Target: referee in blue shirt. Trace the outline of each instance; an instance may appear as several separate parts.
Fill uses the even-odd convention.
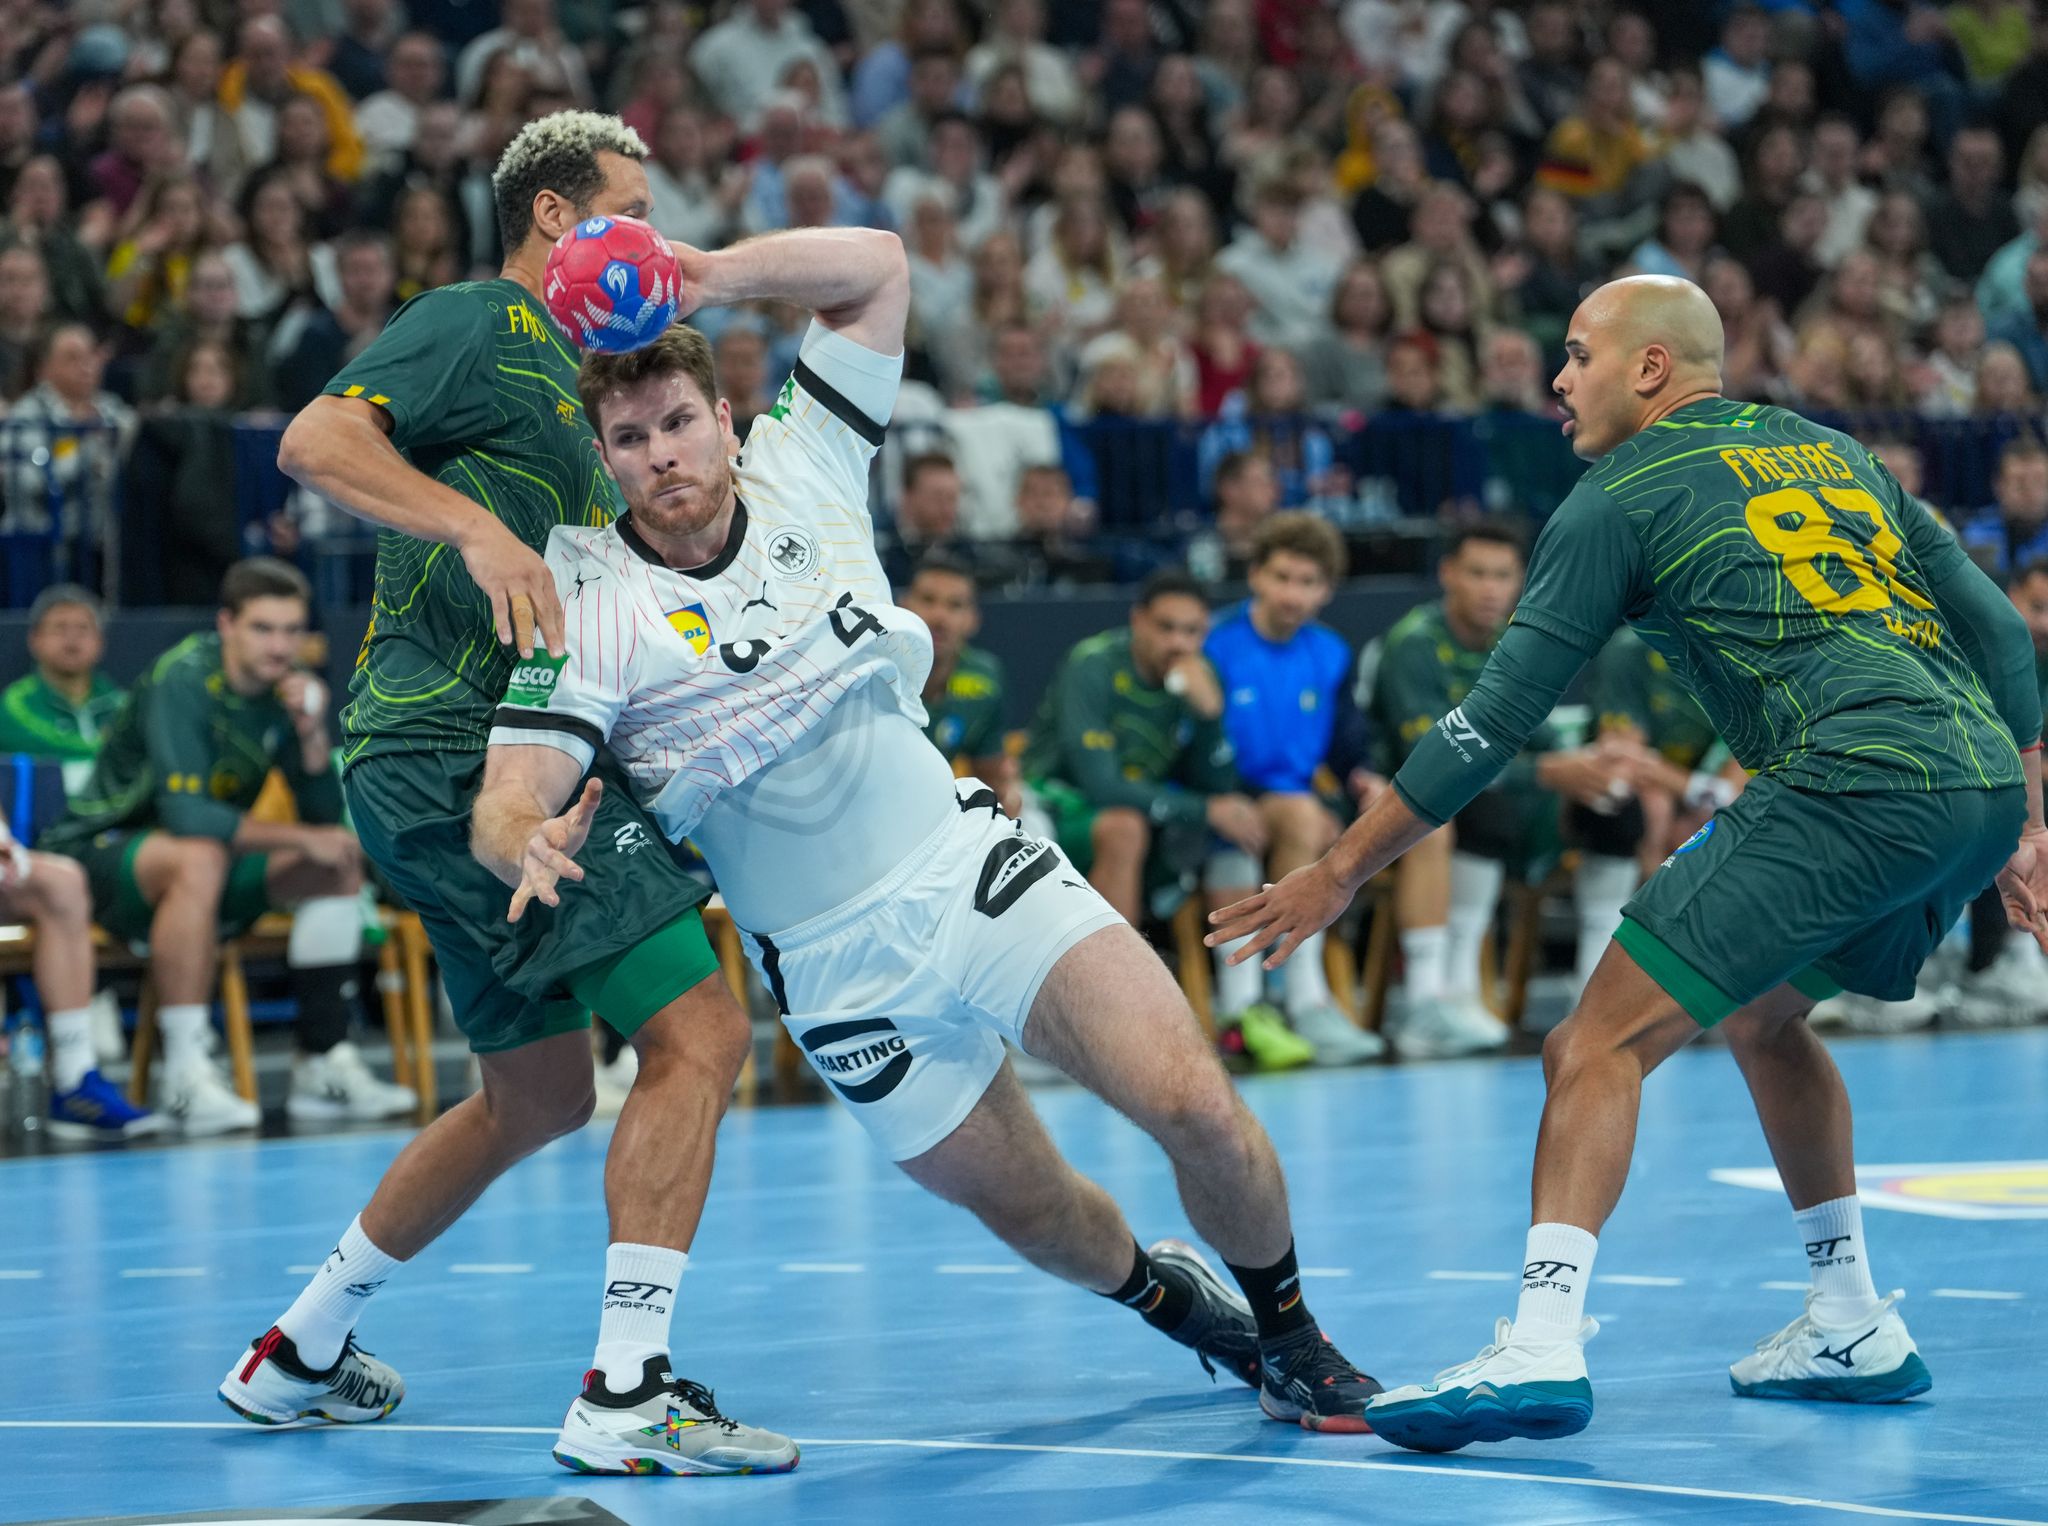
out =
[[[1274,881],[1319,857],[1342,830],[1338,815],[1317,790],[1316,775],[1326,764],[1351,804],[1361,809],[1386,783],[1365,767],[1368,729],[1351,693],[1352,650],[1341,635],[1316,621],[1346,569],[1345,543],[1331,524],[1309,513],[1287,512],[1268,518],[1256,535],[1249,569],[1250,599],[1217,617],[1204,649],[1225,693],[1224,721],[1245,789],[1254,796],[1268,825],[1267,877]],[[1290,1026],[1315,1048],[1319,1064],[1348,1064],[1380,1054],[1384,1042],[1339,1009],[1325,980],[1320,932],[1285,966],[1283,1003]]]

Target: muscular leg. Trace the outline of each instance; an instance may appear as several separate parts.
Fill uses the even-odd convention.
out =
[[[1783,1184],[1795,1210],[1856,1194],[1851,1104],[1839,1072],[1827,1050],[1804,1020],[1815,1001],[1785,986],[1750,1004],[1723,1023],[1726,1039],[1748,1085]]]
[[[1023,1032],[1026,1051],[1053,1063],[1132,1119],[1162,1146],[1174,1166],[1182,1200],[1194,1228],[1234,1266],[1267,1267],[1285,1255],[1292,1241],[1284,1179],[1271,1142],[1231,1085],[1164,967],[1128,928],[1108,927],[1087,936],[1057,962],[1041,988]]]
[[[716,1131],[751,1044],[751,1026],[721,974],[712,974],[655,1014],[631,1037],[640,1066],[618,1121],[606,1161],[605,1188],[613,1241],[688,1250],[697,1227],[712,1175]]]
[[[1035,1267],[1101,1294],[1116,1291],[1131,1270],[1133,1235],[1120,1210],[1103,1189],[1074,1170],[1058,1152],[1007,1060],[975,1108],[952,1134],[928,1152],[898,1164],[909,1177],[939,1197],[973,1212],[994,1234]]]
[[[27,878],[0,891],[0,913],[28,920],[37,930],[32,975],[46,1011],[69,1011],[86,1007],[92,1000],[95,967],[91,941],[92,913],[90,893],[84,871],[75,861],[50,854],[31,853]]]
[[[164,832],[151,832],[144,840],[132,861],[135,878],[145,900],[154,908],[150,934],[151,966],[160,1001],[166,1006],[208,1003],[211,999],[218,954],[218,914],[231,860],[228,845],[212,838],[176,837]]]
[[[1151,838],[1150,825],[1143,814],[1128,807],[1111,807],[1097,812],[1091,827],[1093,860],[1088,877],[1091,884],[1134,929],[1143,919],[1143,869]]]

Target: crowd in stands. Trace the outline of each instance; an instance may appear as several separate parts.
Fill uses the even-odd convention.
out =
[[[1589,286],[1618,271],[1664,272],[1700,281],[1725,319],[1730,394],[1816,410],[1975,422],[1994,446],[2037,427],[2048,369],[2048,20],[2030,0],[1709,0],[1689,6],[1566,0],[740,0],[614,6],[586,0],[81,0],[14,0],[0,42],[0,383],[5,531],[103,537],[116,528],[124,458],[141,453],[150,538],[194,571],[149,596],[205,603],[227,562],[253,548],[298,555],[334,518],[295,499],[252,525],[220,488],[237,471],[228,420],[294,411],[412,294],[497,269],[489,171],[522,122],[570,105],[616,111],[646,139],[658,227],[703,246],[793,224],[868,224],[900,233],[915,271],[908,378],[875,498],[907,548],[943,542],[993,587],[1130,577],[1146,564],[1101,555],[1100,533],[1136,492],[1172,532],[1156,560],[1177,559],[1201,538],[1205,569],[1242,570],[1246,516],[1304,505],[1348,529],[1396,513],[1547,512],[1572,476],[1561,445],[1500,423],[1550,418],[1547,382],[1570,311]],[[705,315],[741,425],[769,404],[795,357],[798,316],[760,306]],[[1486,465],[1475,480],[1416,481],[1373,443],[1419,418],[1471,421]],[[1930,495],[1988,546],[2002,538],[1988,458],[1965,470],[1930,459]],[[958,493],[916,496],[907,467],[935,455],[951,461]],[[1145,429],[1174,438],[1174,465],[1125,481]],[[1265,476],[1226,507],[1233,456],[1261,458]],[[2039,521],[2006,527],[2006,563]]]

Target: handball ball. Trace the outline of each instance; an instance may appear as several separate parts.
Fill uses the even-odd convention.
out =
[[[594,216],[577,223],[556,241],[549,254],[543,282],[543,296],[551,316],[584,348],[615,354],[638,349],[656,340],[674,321],[682,292],[679,263],[670,244],[644,221],[629,217]]]

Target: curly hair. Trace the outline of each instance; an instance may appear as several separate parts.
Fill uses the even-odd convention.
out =
[[[648,158],[649,149],[638,133],[615,116],[576,110],[554,113],[527,124],[506,148],[491,178],[495,208],[504,249],[509,253],[520,248],[533,228],[533,198],[543,190],[552,190],[581,212],[589,208],[605,182],[598,155],[608,152],[638,161]]]

